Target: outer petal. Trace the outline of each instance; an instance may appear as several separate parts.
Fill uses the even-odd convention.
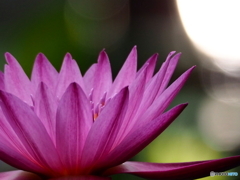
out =
[[[112,86],[109,92],[108,93],[108,97],[112,97],[113,95],[117,93],[124,87],[132,83],[132,81],[136,78],[137,62],[137,51],[136,46],[135,46],[130,53],[121,69],[118,74],[114,81]]]
[[[148,108],[153,102],[158,95],[162,93],[162,90],[167,86],[165,78],[170,79],[171,75],[173,75],[168,72],[170,68],[171,69],[175,69],[172,67],[176,67],[176,60],[173,58],[171,58],[172,54],[176,52],[172,52],[168,55],[167,59],[162,65],[158,73],[151,79],[147,85],[143,98],[141,106],[136,116],[137,117],[142,114],[142,112]]]
[[[42,166],[28,154],[18,147],[14,146],[10,144],[12,142],[8,142],[4,137],[1,137],[0,140],[0,159],[3,161],[16,168],[37,173],[46,174],[51,174],[51,172],[49,170]]]
[[[168,67],[171,62],[169,61],[167,61],[163,63],[159,71],[149,82],[146,86],[146,88],[143,97],[141,105],[137,114],[136,114],[135,118],[139,117],[143,112],[144,111],[152,104],[156,97],[161,86],[163,79]]]
[[[84,91],[85,93],[85,88],[80,70],[75,60],[73,60],[71,55],[68,53],[67,53],[64,58],[64,59],[60,72],[58,82],[56,86],[56,94],[59,99],[60,99],[63,94],[66,90],[69,85],[74,82],[78,83]]]
[[[93,122],[92,111],[91,113],[90,103],[85,94],[81,88],[77,83],[73,83],[69,85],[69,86],[60,101],[59,106],[57,112],[57,122],[56,131],[57,129],[56,140],[57,148],[64,164],[68,169],[71,168],[75,173],[79,169],[79,165],[82,157],[81,156],[82,150],[87,136]]]
[[[157,163],[135,162],[126,162],[120,165],[108,170],[103,174],[108,175],[123,173],[127,173],[136,175],[145,178],[149,179],[153,179],[176,180],[181,180],[201,178],[207,176],[209,176],[211,171],[218,172],[222,172],[240,165],[240,156],[235,156],[221,159],[202,161],[191,162],[179,163]]]
[[[172,58],[172,53],[174,52],[171,52],[168,56],[166,61],[169,61],[167,60],[172,61],[169,64],[169,65],[165,74],[164,73],[164,78],[162,84],[161,82],[161,87],[158,93],[159,94],[161,94],[163,91],[167,86],[169,82],[176,67],[179,59],[181,55],[181,53],[179,53],[175,55]]]
[[[133,128],[134,124],[138,119],[138,117],[142,116],[142,113],[143,115],[151,104],[152,104],[156,97],[161,86],[161,84],[164,78],[164,76],[170,63],[172,63],[169,61],[167,61],[163,63],[159,71],[149,82],[146,86],[144,93],[141,99],[143,100],[140,102],[140,106],[137,111],[133,117],[131,121],[131,125],[127,127],[130,131]]]
[[[137,73],[137,75],[138,77],[145,68],[147,65],[147,73],[146,82],[147,82],[151,79],[155,69],[156,63],[158,56],[158,54],[155,54],[151,56],[141,68]]]
[[[145,85],[146,79],[148,75],[148,66],[146,65],[144,69],[140,72],[136,79],[134,80],[132,84],[130,84],[128,88],[129,90],[129,102],[131,103],[128,107],[126,115],[124,118],[124,122],[123,120],[120,130],[119,128],[118,136],[116,138],[115,145],[117,145],[126,135],[130,131],[132,127],[135,123],[136,121],[136,117],[134,120],[134,117],[141,103],[143,94],[145,89]]]
[[[58,155],[52,142],[46,130],[41,122],[37,117],[33,111],[27,104],[23,102],[13,95],[2,91],[0,91],[0,104],[3,112],[12,128],[19,138],[24,146],[27,150],[34,158],[38,163],[45,167],[54,171],[61,171],[61,163],[59,160]]]
[[[151,142],[169,126],[173,121],[183,110],[186,106],[188,104],[183,104],[177,106],[165,113],[159,117],[149,122],[145,123],[137,123],[136,126],[136,130],[129,133],[116,148],[111,151],[102,161],[99,161],[98,166],[99,169],[102,169],[110,167],[115,166],[122,163],[131,158],[138,153]]]
[[[58,104],[56,96],[53,95],[51,90],[49,90],[49,89],[45,83],[41,82],[39,85],[39,86],[34,99],[34,110],[36,114],[39,118],[43,124],[52,140],[54,142],[54,146],[56,143],[56,118],[57,102]]]
[[[20,171],[21,170],[18,170],[14,171],[4,172],[0,173],[0,179],[3,180],[43,180],[40,177],[32,173],[28,172]]]
[[[35,61],[31,77],[31,82],[32,80],[34,90],[36,91],[40,82],[44,82],[53,92],[55,85],[57,81],[58,73],[56,70],[48,60],[44,54],[40,53],[39,53],[36,58]]]
[[[84,80],[86,87],[87,93],[90,94],[90,92],[93,88],[93,94],[92,99],[93,97],[93,102],[98,103],[102,97],[105,92],[109,92],[108,91],[112,84],[112,76],[110,63],[107,55],[105,51],[101,51],[98,58],[98,62],[97,64],[93,64],[84,75]]]
[[[27,150],[21,140],[21,137],[18,137],[18,135],[10,125],[7,120],[3,114],[2,110],[0,108],[0,136],[1,134],[0,143],[0,159],[5,162],[19,169],[27,170],[28,171],[40,173],[45,174],[51,174],[48,169],[47,169],[39,164]]]
[[[112,148],[114,142],[118,133],[119,129],[120,128],[127,109],[128,101],[128,89],[124,88],[111,100],[108,102],[94,123],[91,129],[87,138],[82,157],[83,157],[82,163],[83,163],[82,167],[92,168],[94,165],[94,163],[99,160],[97,159],[104,158]],[[84,173],[86,173],[90,170],[88,170],[83,169]]]
[[[140,119],[144,121],[150,121],[155,118],[162,114],[172,101],[181,89],[187,80],[192,71],[195,67],[196,66],[194,66],[181,75],[178,79],[169,86],[160,96],[156,98],[149,108],[143,113]],[[142,123],[140,122],[138,121],[138,123]]]
[[[93,176],[82,176],[78,177],[64,177],[49,179],[50,180],[111,180],[111,178],[109,177]]]
[[[5,90],[18,97],[30,105],[32,105],[31,95],[32,93],[32,88],[30,82],[30,81],[25,73],[22,68],[17,61],[10,53],[6,53],[5,56],[6,60],[8,63],[8,65],[5,65],[4,74]]]

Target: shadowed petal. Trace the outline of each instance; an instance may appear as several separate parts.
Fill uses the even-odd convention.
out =
[[[105,51],[101,51],[98,58],[98,63],[92,65],[85,74],[84,76],[84,80],[87,92],[87,94],[90,94],[91,89],[94,89],[92,98],[93,102],[99,102],[105,92],[108,92],[112,84],[112,76],[110,63],[107,55]]]
[[[39,53],[36,58],[34,64],[32,73],[31,78],[31,82],[33,83],[33,87],[35,91],[36,91],[40,82],[44,82],[51,90],[52,92],[57,80],[58,74],[58,73],[56,70],[49,61],[44,54],[40,53]]]
[[[78,83],[85,93],[85,88],[80,70],[75,60],[73,60],[71,55],[68,53],[67,53],[64,58],[64,60],[60,71],[59,76],[58,82],[56,88],[56,96],[60,99],[63,94],[66,90],[69,85],[74,82]]]
[[[111,180],[111,178],[109,177],[93,176],[89,175],[91,176],[85,175],[87,176],[72,177],[67,177],[53,178],[48,180]]]
[[[93,122],[93,119],[91,110],[90,103],[85,94],[81,88],[77,83],[70,84],[59,103],[59,106],[57,112],[56,140],[57,148],[63,162],[68,169],[75,171],[79,169],[79,165],[81,160],[81,155],[84,144],[89,131]]]
[[[83,157],[82,164],[83,162],[83,167],[89,168],[89,166],[94,166],[94,162],[96,162],[99,158],[103,158],[108,154],[112,147],[115,140],[120,127],[121,127],[122,121],[125,115],[127,109],[128,103],[128,89],[124,88],[114,97],[108,102],[94,123],[90,131],[85,144],[82,157]],[[86,173],[86,170],[84,170],[84,173]]]
[[[31,155],[40,163],[46,167],[52,168],[52,169],[57,171],[61,171],[61,163],[59,160],[58,155],[52,142],[46,130],[41,122],[30,107],[19,99],[13,95],[2,91],[0,91],[0,104],[3,112],[12,128],[24,146]]]
[[[55,146],[56,142],[56,118],[57,102],[57,98],[54,96],[45,83],[41,82],[39,85],[39,86],[34,99],[34,110],[36,114],[39,118],[43,124],[47,131]]]
[[[5,90],[18,97],[30,105],[32,105],[32,101],[30,96],[32,93],[32,88],[30,82],[30,81],[25,73],[22,68],[14,57],[9,53],[5,53],[5,57],[8,64],[9,65],[5,65],[4,72],[4,78]]]
[[[136,78],[137,62],[137,51],[136,46],[135,46],[130,53],[121,69],[118,74],[114,81],[112,86],[109,92],[108,93],[108,97],[112,97],[112,96],[120,91],[123,87],[127,86],[132,83],[132,81]]]
[[[240,165],[240,156],[235,156],[221,159],[202,161],[191,162],[179,163],[157,163],[135,162],[126,162],[107,171],[103,174],[109,175],[123,173],[133,174],[145,178],[150,179],[179,180],[194,179],[209,176],[211,171],[218,172],[222,172],[238,166]]]
[[[14,171],[4,172],[0,173],[0,179],[3,180],[43,180],[40,177],[34,174],[29,172],[25,172],[20,170],[18,170]]]
[[[135,130],[130,132],[127,135],[118,146],[114,149],[103,159],[98,164],[98,168],[106,168],[120,164],[127,160],[131,158],[138,153],[151,142],[169,126],[174,120],[183,110],[187,105],[188,104],[182,104],[173,108],[167,112],[155,119],[146,123],[136,123],[136,127],[134,128]]]

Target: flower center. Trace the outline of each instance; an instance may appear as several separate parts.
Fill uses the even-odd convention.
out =
[[[92,110],[93,118],[94,122],[95,121],[104,107],[106,103],[106,98],[107,92],[104,93],[104,94],[98,103],[95,104],[94,100],[93,102],[93,88],[90,93],[89,98]]]

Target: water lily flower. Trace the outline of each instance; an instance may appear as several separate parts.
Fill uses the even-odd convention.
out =
[[[169,86],[168,84],[177,64],[180,53],[171,52],[157,73],[153,75],[158,54],[153,55],[137,72],[137,51],[134,47],[114,81],[112,81],[111,69],[108,57],[105,51],[100,52],[97,63],[92,65],[83,77],[76,62],[68,52],[65,57],[59,74],[43,54],[37,54],[30,81],[16,59],[9,53],[5,54],[7,64],[4,68],[4,73],[0,72],[0,159],[19,170],[0,173],[0,180],[103,180],[111,179],[111,175],[122,173],[127,173],[150,179],[190,179],[208,176],[211,171],[223,171],[240,165],[240,156],[214,160],[180,163],[149,163],[128,161],[145,147],[167,128],[188,104],[181,104],[167,111],[166,109],[183,86],[194,67],[190,68]]]

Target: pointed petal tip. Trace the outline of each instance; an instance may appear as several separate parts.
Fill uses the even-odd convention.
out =
[[[159,57],[159,53],[156,53],[152,55],[149,59],[154,59],[155,60]]]
[[[123,94],[128,96],[129,92],[129,86],[126,86],[122,88],[119,92],[114,95],[114,96],[118,94],[123,93]]]
[[[185,107],[188,106],[189,103],[187,102],[182,104],[181,105]]]
[[[48,59],[47,58],[44,54],[40,52],[41,53],[38,53],[35,59],[35,63],[36,62],[40,63],[44,61],[44,59]]]
[[[7,52],[4,54],[5,56],[6,61],[9,65],[13,60],[17,60],[15,58],[11,53]]]
[[[98,59],[98,63],[104,61],[104,60],[108,60],[108,56],[105,50],[102,50],[99,54]]]
[[[10,56],[11,56],[11,53],[7,52],[5,52],[4,55],[5,57]]]
[[[182,54],[182,52],[179,52],[174,55],[175,56],[181,56]]]
[[[185,72],[184,74],[190,74],[196,67],[197,66],[193,66],[186,71]]]
[[[47,57],[41,52],[37,54],[36,58],[42,58]]]
[[[137,46],[136,45],[132,48],[131,52],[132,52],[136,53],[137,51]]]
[[[68,52],[67,54],[66,52],[64,59],[72,59],[72,55]]]
[[[198,66],[195,65],[193,66],[188,70],[194,71],[193,70]]]
[[[179,107],[180,111],[183,111],[188,105],[188,103],[182,103],[184,104],[180,104],[175,107],[176,108],[178,109]]]
[[[106,49],[104,48],[103,48],[100,53],[104,51],[105,53]]]
[[[177,51],[172,51],[168,54],[168,58],[170,55],[170,57],[174,55],[176,52]]]
[[[165,61],[165,62],[170,63],[171,63],[175,64],[175,68],[177,64],[179,59],[180,59],[180,57],[182,53],[181,52],[177,53],[175,52],[177,51],[171,51],[168,55]]]
[[[71,87],[75,88],[79,86],[77,82],[73,82],[68,86]]]

